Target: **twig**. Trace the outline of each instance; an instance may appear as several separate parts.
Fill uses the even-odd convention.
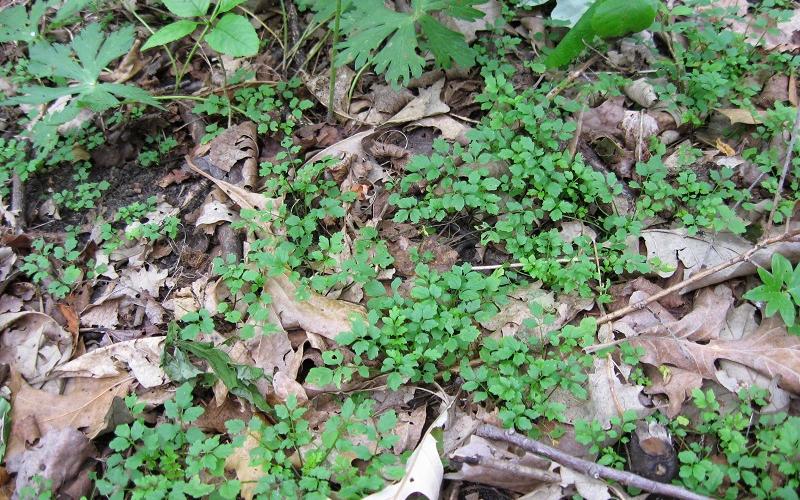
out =
[[[779,181],[773,201],[772,206],[767,223],[767,227],[766,231],[768,234],[771,228],[772,228],[774,216],[780,201],[783,186],[789,170],[793,154],[794,146],[796,142],[798,133],[800,130],[800,106],[798,106],[794,124],[792,130],[790,140],[786,154],[782,172]]]
[[[341,11],[342,9],[341,0],[336,0],[336,9],[334,21],[334,28],[330,56],[329,97],[328,104],[327,119],[327,123],[334,124],[334,102],[337,73],[337,67],[335,61],[337,57],[337,47],[339,36]]]
[[[599,58],[597,55],[593,55],[576,69],[568,74],[568,76],[563,80],[546,95],[546,99],[551,100],[555,97],[573,81],[579,77],[591,66],[596,63]]]
[[[660,495],[670,496],[682,500],[710,500],[709,498],[689,491],[681,487],[657,482],[626,471],[622,471],[572,456],[562,451],[518,434],[513,430],[504,430],[494,426],[483,424],[476,431],[477,436],[511,443],[525,450],[545,457],[571,469],[596,479],[608,479],[616,481],[622,484]]]
[[[16,224],[14,228],[15,233],[20,233],[24,231],[26,227],[26,216],[25,193],[24,183],[18,173],[14,172],[12,176],[11,204],[10,209],[12,213],[16,213],[14,220]]]
[[[649,304],[657,301],[665,297],[705,278],[741,262],[746,262],[757,252],[773,244],[782,242],[790,239],[796,236],[800,235],[800,229],[788,232],[782,233],[776,236],[762,240],[749,250],[715,266],[693,275],[691,277],[650,296],[646,299],[618,310],[602,316],[597,319],[598,325],[610,322],[622,317],[632,312],[642,309]]]
[[[491,457],[479,456],[456,456],[449,459],[452,461],[466,463],[472,465],[479,465],[496,470],[508,473],[518,477],[520,476],[543,482],[560,482],[561,476],[552,472],[523,465]]]

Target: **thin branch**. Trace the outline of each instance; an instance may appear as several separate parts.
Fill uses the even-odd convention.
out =
[[[750,258],[759,251],[771,245],[792,239],[800,234],[800,230],[796,230],[787,232],[763,240],[747,251],[715,266],[695,274],[690,277],[651,296],[646,299],[618,310],[602,316],[597,319],[598,325],[613,321],[635,311],[642,309],[651,303],[659,300],[690,285],[739,263],[749,261]]]
[[[771,228],[772,228],[774,216],[781,198],[783,186],[789,170],[798,133],[800,130],[800,106],[798,106],[794,124],[792,130],[790,140],[786,154],[782,172],[779,181],[773,201],[772,206],[767,223],[767,227],[766,231],[768,234]]]
[[[622,471],[572,456],[562,451],[539,442],[525,437],[512,430],[504,430],[491,425],[481,425],[476,431],[477,436],[511,443],[525,450],[547,458],[571,469],[596,479],[614,480],[622,484],[660,495],[668,496],[683,500],[711,500],[707,497],[697,494],[678,486],[660,483],[626,471]]]
[[[491,457],[481,456],[456,456],[449,459],[453,462],[460,462],[472,465],[479,465],[496,470],[505,472],[513,475],[517,477],[525,477],[533,480],[545,482],[559,482],[561,479],[560,475],[549,471],[535,468]]]

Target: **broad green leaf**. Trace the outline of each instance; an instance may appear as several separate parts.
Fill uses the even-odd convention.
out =
[[[98,73],[114,60],[127,54],[130,50],[133,44],[135,36],[133,25],[129,25],[117,31],[110,33],[106,38],[96,56],[96,61]],[[75,47],[75,41],[72,46]]]
[[[35,39],[38,34],[38,30],[36,25],[31,25],[26,8],[19,5],[0,10],[0,43],[3,43],[12,41],[31,40]]]
[[[455,61],[459,66],[468,67],[474,65],[475,55],[473,51],[466,42],[463,35],[446,27],[429,15],[424,15],[419,20],[421,28],[427,39],[426,48],[429,48],[434,55],[437,64],[443,68],[449,68],[451,65],[451,61]]]
[[[126,101],[142,103],[148,104],[155,107],[161,108],[159,102],[155,99],[145,90],[135,86],[115,83],[103,83],[98,86],[121,98]]]
[[[71,51],[68,46],[59,44],[52,45],[47,43],[39,43],[32,45],[29,49],[30,63],[29,70],[33,75],[42,78],[46,78],[56,76],[72,80],[82,80],[84,76],[84,69],[71,56]]]
[[[231,10],[237,6],[245,2],[247,0],[220,0],[219,5],[219,10],[218,8],[219,13],[223,13],[227,12]]]
[[[164,3],[168,10],[179,17],[197,17],[204,16],[208,10],[209,4],[209,0],[164,0]]]
[[[242,57],[255,55],[258,51],[259,45],[259,39],[255,30],[245,17],[237,14],[231,14],[229,13],[220,19],[206,37],[206,41],[211,48],[220,53],[235,57]]]
[[[489,0],[455,0],[453,1],[444,2],[447,4],[445,12],[449,16],[468,21],[474,21],[480,19],[485,15],[484,12],[474,7],[476,5],[480,5],[485,3]],[[542,0],[546,2],[548,0]]]
[[[183,19],[169,24],[161,28],[150,36],[140,49],[144,51],[157,46],[162,46],[185,37],[195,30],[199,23],[194,21]]]

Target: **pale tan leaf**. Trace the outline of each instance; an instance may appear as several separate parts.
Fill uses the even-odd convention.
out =
[[[12,429],[6,457],[8,458],[25,450],[22,425],[32,417],[43,435],[53,429],[62,429],[68,427],[81,430],[90,438],[96,437],[106,426],[105,420],[114,398],[126,396],[134,378],[126,374],[102,379],[76,378],[69,380],[63,394],[53,394],[30,387],[18,374],[14,373],[11,381],[12,399],[12,409],[11,413]]]
[[[50,373],[58,366],[68,361],[72,354],[74,347],[72,335],[67,332],[52,318],[46,314],[30,311],[0,314],[0,362],[13,366],[31,384],[43,382]]]
[[[57,368],[52,375],[59,377],[86,377],[97,378],[116,377],[129,372],[144,387],[149,388],[162,385],[167,382],[168,378],[160,366],[165,337],[159,336],[118,342],[89,352]]]
[[[386,124],[395,124],[411,122],[427,117],[449,112],[451,108],[442,101],[440,96],[446,80],[440,79],[430,87],[420,90],[419,95],[406,105],[403,109],[386,121]]]

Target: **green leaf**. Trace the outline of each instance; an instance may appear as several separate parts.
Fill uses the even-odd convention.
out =
[[[307,378],[307,382],[319,386],[324,386],[328,385],[332,383],[334,373],[332,369],[325,367],[315,367],[310,369]]]
[[[247,0],[220,0],[218,9],[219,13],[223,13],[227,12],[231,10],[237,6],[245,2]]]
[[[164,3],[168,10],[179,17],[197,17],[204,16],[208,9],[210,2],[209,0],[164,0]]]
[[[79,15],[80,11],[90,4],[94,0],[67,0],[63,5],[59,7],[50,23],[50,27],[60,26],[64,24],[64,22],[68,21],[75,16]]]
[[[266,412],[270,412],[270,407],[258,389],[251,380],[240,376],[239,366],[232,362],[228,354],[216,348],[211,344],[179,339],[170,339],[170,343],[179,349],[192,354],[206,361],[213,371],[231,392],[250,401],[260,410]],[[169,345],[165,347],[165,357],[167,352]]]
[[[30,42],[39,37],[39,27],[41,19],[48,8],[56,2],[37,0],[32,6],[29,15],[24,5],[19,5],[3,9],[0,13],[0,43],[15,41],[23,41]]]
[[[206,41],[211,48],[220,53],[235,57],[243,57],[255,55],[258,51],[259,45],[259,38],[254,28],[245,17],[237,14],[225,14],[216,24],[206,37]]]
[[[387,8],[382,0],[363,0],[355,3],[353,8],[342,18],[342,31],[349,34],[342,44],[335,64],[342,65],[352,62],[357,69],[369,64],[374,64],[376,72],[385,74],[385,78],[395,86],[421,74],[426,61],[420,54],[420,44],[417,38],[417,23],[419,22],[422,34],[426,39],[424,48],[433,51],[438,64],[447,67],[453,62],[467,67],[474,63],[474,55],[461,34],[450,30],[430,15],[438,11],[458,17],[468,19],[480,17],[481,13],[471,6],[481,2],[473,0],[461,0],[454,2],[435,0],[412,0],[413,13],[399,12]]]
[[[429,15],[424,15],[419,20],[420,26],[427,39],[426,48],[429,48],[434,55],[437,64],[443,68],[450,68],[453,62],[462,67],[471,67],[475,61],[475,53],[466,42],[463,35],[446,27]]]
[[[150,36],[140,50],[144,51],[154,47],[164,45],[180,39],[190,34],[195,30],[199,23],[194,21],[184,19],[173,22],[161,28]]]
[[[11,407],[10,403],[4,398],[0,398],[0,461],[2,461],[5,455],[8,440],[11,427],[9,418]]]

